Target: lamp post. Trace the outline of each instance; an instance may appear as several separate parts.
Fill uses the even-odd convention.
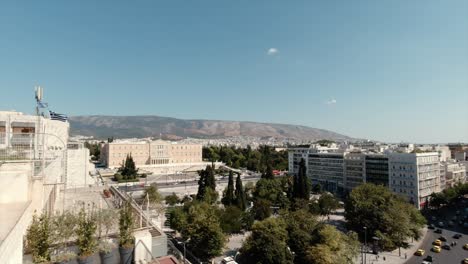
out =
[[[364,254],[364,263],[368,264],[367,263],[367,251],[366,253],[367,247],[367,228],[368,227],[364,226],[365,238]]]

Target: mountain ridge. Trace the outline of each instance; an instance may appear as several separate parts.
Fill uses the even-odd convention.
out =
[[[69,119],[71,126],[71,131],[72,135],[92,136],[96,138],[100,138],[115,137],[119,138],[140,137],[154,137],[162,134],[171,136],[177,138],[191,137],[196,138],[217,138],[235,136],[270,137],[281,138],[291,138],[301,140],[316,140],[320,139],[343,140],[348,140],[353,138],[329,130],[309,127],[310,126],[275,123],[271,123],[247,121],[233,121],[201,119],[183,119],[153,115],[118,116],[116,115],[83,115],[81,116],[71,116]]]

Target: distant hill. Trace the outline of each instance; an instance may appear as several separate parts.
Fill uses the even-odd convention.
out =
[[[92,136],[96,138],[103,139],[110,137],[122,138],[141,137],[158,137],[161,133],[167,138],[175,139],[188,137],[199,138],[217,138],[234,136],[270,137],[281,138],[291,138],[305,140],[317,140],[321,139],[340,140],[346,140],[352,138],[331,131],[304,126],[294,125],[250,122],[234,121],[204,120],[188,120],[156,116],[98,116],[74,116],[69,118],[72,135],[77,135]]]

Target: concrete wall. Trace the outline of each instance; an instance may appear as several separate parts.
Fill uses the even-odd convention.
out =
[[[84,187],[95,183],[94,179],[90,175],[90,171],[95,167],[90,161],[90,156],[88,148],[81,148],[79,149],[71,149],[67,150],[67,167],[66,188]]]
[[[29,188],[30,186],[29,182],[32,168],[31,163],[6,163],[1,165],[0,166],[0,186],[8,188],[3,188],[0,192],[0,206],[2,204],[9,203],[26,202],[30,200],[29,193]]]

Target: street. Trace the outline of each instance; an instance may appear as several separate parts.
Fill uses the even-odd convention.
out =
[[[422,244],[421,248],[425,250],[424,256],[418,256],[412,255],[410,259],[405,263],[410,264],[421,264],[425,258],[430,255],[435,259],[432,263],[448,264],[452,264],[462,263],[463,259],[468,258],[468,250],[463,249],[463,245],[468,243],[468,236],[466,230],[463,226],[458,224],[458,223],[465,213],[465,204],[460,203],[458,206],[443,209],[435,216],[437,220],[432,220],[432,215],[427,224],[435,224],[436,229],[429,229],[427,234]],[[441,253],[436,253],[431,250],[433,246],[432,243],[441,236],[444,236],[448,241],[442,243],[450,245],[454,240],[458,245],[451,247],[451,250],[442,249]],[[447,224],[456,214],[457,209],[460,213],[453,227],[448,227]],[[444,222],[444,227],[439,229],[443,230],[441,235],[434,232],[438,227],[438,222]],[[463,236],[458,239],[452,237],[456,234],[460,234]]]

